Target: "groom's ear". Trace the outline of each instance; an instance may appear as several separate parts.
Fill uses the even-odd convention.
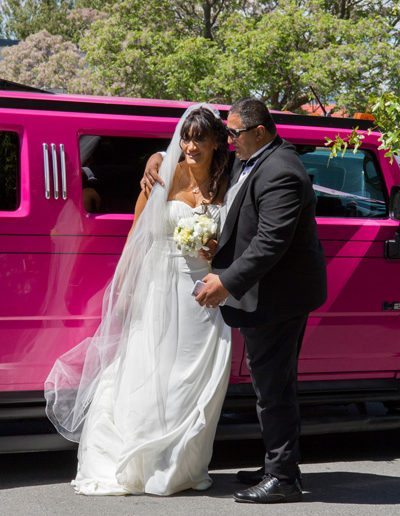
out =
[[[266,126],[260,125],[256,127],[256,139],[260,141],[265,139],[265,138],[270,136],[269,133],[265,127]]]

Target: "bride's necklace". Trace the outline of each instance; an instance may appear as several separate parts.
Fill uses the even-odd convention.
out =
[[[207,195],[210,196],[211,192],[209,191],[210,183],[210,177],[208,177],[201,182],[194,185],[193,184],[188,187],[193,195],[196,203],[196,195],[201,195],[205,200],[206,198],[202,192],[204,185],[207,185]],[[182,168],[181,164],[178,165]],[[194,179],[193,177],[192,175],[192,179]]]
[[[210,195],[209,188],[210,182],[210,178],[208,178],[203,181],[192,188],[191,186],[190,186],[195,202],[197,201],[196,196],[201,195],[205,201]],[[207,185],[207,194],[205,195],[203,194],[202,189],[205,186],[203,185]]]
[[[206,185],[204,184],[209,183],[209,178],[207,178],[207,179],[196,186],[190,191],[195,194],[199,194],[203,185]]]

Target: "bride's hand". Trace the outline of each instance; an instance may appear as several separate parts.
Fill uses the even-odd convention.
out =
[[[208,261],[212,260],[216,252],[218,243],[216,239],[210,239],[205,245],[206,249],[201,249],[199,252],[199,256],[200,256]]]

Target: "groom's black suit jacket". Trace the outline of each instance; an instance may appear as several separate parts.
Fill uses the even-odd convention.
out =
[[[252,327],[267,323],[277,323],[307,313],[321,305],[326,297],[326,274],[324,257],[317,235],[315,217],[316,198],[308,175],[294,147],[277,136],[268,148],[262,153],[255,166],[244,181],[229,210],[213,262],[213,268],[225,269],[220,275],[222,283],[237,301],[255,284],[258,293],[257,308],[252,311],[226,306],[220,308],[227,324],[234,327]],[[235,160],[231,176],[231,185],[236,182],[240,174],[241,161]]]

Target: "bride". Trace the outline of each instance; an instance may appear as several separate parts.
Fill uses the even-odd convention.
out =
[[[165,187],[155,186],[148,197],[143,193],[139,196],[135,210],[135,221],[112,280],[105,293],[101,323],[94,336],[85,340],[57,360],[45,383],[46,413],[59,432],[67,438],[79,442],[77,475],[72,483],[77,493],[89,495],[120,495],[145,493],[167,495],[190,488],[200,490],[207,489],[212,482],[208,472],[215,432],[229,377],[230,365],[230,330],[224,323],[218,308],[201,307],[191,294],[194,284],[208,273],[208,264],[201,254],[193,257],[184,254],[177,248],[173,235],[179,220],[197,214],[204,214],[219,224],[220,208],[226,189],[227,136],[225,128],[217,113],[205,105],[195,105],[186,110],[176,129],[160,171]]]

